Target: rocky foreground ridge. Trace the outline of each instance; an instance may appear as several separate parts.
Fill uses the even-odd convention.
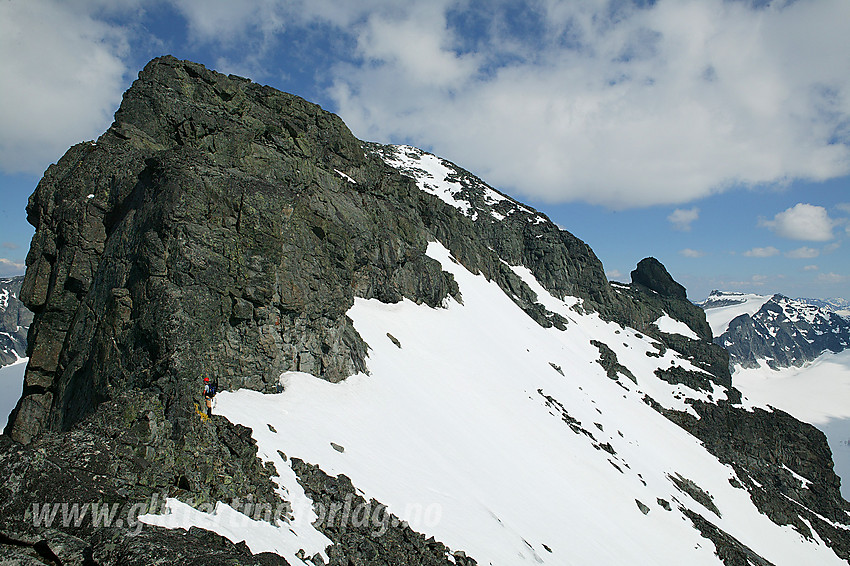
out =
[[[637,266],[630,285],[608,284],[601,264],[587,244],[453,164],[438,160],[456,189],[440,195],[426,187],[433,156],[411,148],[364,143],[356,139],[339,118],[295,96],[168,56],[150,62],[127,92],[111,126],[97,141],[78,144],[48,169],[29,201],[28,220],[36,227],[20,298],[36,314],[30,329],[24,393],[0,441],[0,472],[8,479],[0,490],[0,554],[23,563],[100,564],[166,564],[202,560],[207,564],[283,564],[282,557],[251,554],[247,548],[197,528],[183,534],[150,526],[135,538],[126,527],[37,527],[32,520],[32,501],[61,501],[70,491],[121,506],[164,494],[194,505],[252,497],[281,500],[271,479],[276,470],[260,461],[250,430],[219,417],[199,418],[201,377],[216,377],[222,388],[276,392],[282,371],[297,370],[334,382],[368,370],[367,346],[346,314],[356,297],[439,306],[449,297],[464,301],[455,280],[425,253],[428,242],[440,241],[465,268],[497,283],[539,326],[561,328],[570,322],[546,308],[510,266],[525,266],[552,296],[580,298],[576,308],[635,329],[689,359],[699,372],[674,365],[657,373],[664,380],[708,393],[723,387],[729,399],[689,403],[701,418],[644,401],[700,439],[716,457],[734,468],[754,503],[777,524],[789,525],[804,537],[819,537],[844,559],[850,559],[850,505],[841,499],[827,444],[821,432],[782,413],[740,408],[728,369],[728,354],[714,343],[704,315],[658,261],[648,257]],[[474,560],[402,525],[376,541],[363,532],[324,529],[332,545],[330,564],[472,564]],[[726,564],[767,563],[753,551],[702,516],[690,518]],[[355,488],[303,463],[299,477],[315,497],[332,500]],[[629,374],[609,345],[599,342],[600,362],[613,380]],[[663,332],[655,322],[665,315],[685,324],[697,338]],[[812,485],[802,489],[795,474],[805,476]],[[681,488],[701,498],[699,487]]]

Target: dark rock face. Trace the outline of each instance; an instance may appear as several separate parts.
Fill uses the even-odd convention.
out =
[[[218,377],[223,387],[246,387],[272,391],[282,370],[302,370],[336,381],[364,368],[366,347],[345,315],[355,295],[395,302],[404,297],[435,306],[457,286],[424,252],[428,233],[417,210],[419,190],[376,158],[368,158],[340,119],[298,98],[167,57],[149,64],[125,96],[112,127],[95,143],[79,144],[48,170],[29,202],[28,218],[36,227],[21,297],[37,313],[29,344],[32,357],[25,380],[25,394],[12,421],[11,436],[25,443],[44,430],[66,430],[119,390],[156,387],[175,411],[185,410],[204,374]],[[354,191],[336,170],[359,180]]]
[[[287,564],[277,556],[253,556],[244,544],[237,545],[209,531],[193,528],[187,533],[137,523],[138,514],[160,512],[165,497],[176,497],[197,504],[231,500],[235,497],[258,496],[267,501],[279,501],[269,479],[271,472],[260,464],[249,430],[217,417],[194,430],[181,431],[194,446],[193,453],[187,455],[175,441],[171,423],[164,419],[163,410],[157,399],[137,394],[103,404],[98,412],[68,433],[43,435],[26,447],[0,435],[0,470],[5,478],[0,493],[0,555],[5,559],[34,560],[21,562],[75,565],[174,564],[196,560],[206,564]],[[96,523],[94,505],[111,513],[112,521]],[[80,520],[65,521],[73,516],[74,508],[80,512]],[[217,437],[228,438],[226,446]]]
[[[28,533],[25,504],[33,499],[60,501],[72,478],[57,483],[49,476],[55,464],[43,460],[44,453],[69,469],[84,468],[95,500],[127,505],[154,492],[172,494],[195,505],[251,496],[279,503],[268,471],[257,458],[250,431],[215,418],[210,422],[200,418],[202,376],[215,376],[223,388],[247,387],[274,392],[281,371],[299,369],[335,382],[365,368],[366,345],[345,315],[356,296],[392,302],[405,298],[435,307],[458,290],[451,276],[423,252],[433,236],[421,214],[434,200],[376,156],[367,155],[339,118],[299,98],[165,56],[148,65],[126,95],[110,129],[95,142],[79,144],[48,170],[28,203],[28,220],[36,227],[20,296],[35,314],[27,345],[30,358],[22,397],[10,418],[8,436],[28,447],[15,446],[16,457],[2,462],[3,475],[15,474],[23,482],[8,495],[9,541]],[[131,547],[170,553],[168,541],[151,534],[147,544],[140,538]],[[130,556],[112,551],[102,563],[128,563]],[[94,532],[79,536],[95,552]],[[487,248],[482,244],[469,250],[470,259]],[[26,535],[37,544],[44,528]],[[451,223],[435,212],[432,222]]]
[[[6,365],[26,356],[26,341],[27,333],[33,317],[32,312],[27,309],[19,298],[23,277],[17,277],[0,279],[0,366]]]
[[[671,348],[681,353],[692,363],[710,375],[687,373],[681,367],[673,366],[656,374],[670,383],[682,383],[696,389],[711,390],[711,382],[732,390],[728,352],[712,341],[712,333],[703,310],[688,300],[683,286],[676,282],[660,262],[654,258],[644,258],[632,273],[633,284],[629,285],[615,284],[614,288],[620,298],[618,305],[619,311],[613,318],[623,324],[639,330],[661,342],[662,348]],[[676,320],[684,323],[699,339],[693,339],[682,335],[662,332],[654,323],[665,314]]]
[[[554,295],[580,295],[591,309],[619,311],[601,265],[587,245],[511,199],[487,205],[470,189],[467,197],[483,210],[514,208],[518,212],[500,223],[488,214],[472,219],[416,188],[413,182],[379,159],[381,146],[362,147],[338,118],[301,99],[234,77],[226,77],[194,64],[164,57],[149,64],[126,95],[112,127],[95,143],[79,144],[49,169],[30,200],[27,215],[36,228],[21,297],[37,313],[29,347],[33,355],[25,379],[25,393],[12,419],[11,436],[25,443],[45,430],[67,430],[119,389],[157,387],[177,411],[192,394],[201,375],[216,375],[224,386],[273,391],[280,371],[302,370],[336,381],[364,369],[366,347],[345,315],[355,296],[393,302],[406,298],[434,306],[458,290],[452,278],[423,253],[429,240],[440,239],[466,267],[498,282],[539,324],[564,326],[565,322],[536,303],[535,295],[504,263],[527,265]],[[456,167],[458,181],[472,188],[483,183]]]
[[[609,378],[617,380],[621,374],[627,377],[637,384],[637,380],[629,369],[618,362],[616,354],[611,349],[608,345],[596,340],[591,340],[590,343],[599,349],[600,355],[598,362],[605,370]]]
[[[726,332],[715,338],[715,342],[723,346],[730,353],[731,363],[747,368],[759,367],[759,360],[764,360],[773,369],[802,365],[817,358],[826,351],[839,352],[850,347],[850,320],[837,314],[800,300],[796,300],[777,294],[769,300],[752,316],[744,314],[731,321]]]
[[[514,302],[541,326],[563,328],[567,322],[560,315],[548,311],[538,302],[535,294],[509,266],[526,266],[546,290],[556,297],[574,296],[582,299],[585,308],[612,317],[622,309],[605,276],[603,266],[588,245],[568,232],[560,229],[540,213],[495,190],[480,179],[453,163],[441,159],[441,165],[449,170],[447,177],[458,189],[452,197],[466,208],[464,212],[420,190],[422,219],[432,237],[450,249],[454,257],[473,273],[480,273],[498,284]],[[423,172],[417,165],[426,152],[406,146],[387,146],[365,142],[364,147],[371,154],[378,156],[406,175],[416,178]]]
[[[687,297],[685,288],[674,280],[663,265],[656,259],[651,256],[640,261],[635,269],[631,273],[631,279],[633,284],[640,285],[648,289],[657,293],[663,297],[686,299]]]

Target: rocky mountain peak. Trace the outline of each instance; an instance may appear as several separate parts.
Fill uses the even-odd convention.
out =
[[[653,257],[647,257],[640,261],[635,269],[631,273],[631,277],[632,283],[643,286],[655,292],[664,297],[687,299],[686,288],[675,281],[661,262]]]
[[[440,239],[467,268],[493,279],[542,325],[564,324],[537,303],[533,293],[508,266],[524,265],[556,296],[574,295],[584,299],[584,308],[610,313],[620,310],[599,262],[588,246],[538,213],[501,195],[459,167],[441,165],[470,202],[489,214],[459,215],[457,207],[418,187],[416,179],[385,162],[398,151],[360,143],[338,117],[303,99],[168,56],[150,62],[125,94],[112,126],[97,141],[78,144],[48,170],[28,203],[28,218],[36,228],[21,296],[36,314],[24,397],[12,418],[11,435],[26,442],[44,430],[66,430],[122,389],[152,387],[172,398],[168,406],[185,406],[186,387],[204,375],[215,375],[225,388],[245,387],[274,392],[281,371],[302,370],[335,382],[366,368],[366,347],[345,315],[355,296],[395,302],[405,299],[435,306],[457,291],[451,276],[424,253],[428,242]]]

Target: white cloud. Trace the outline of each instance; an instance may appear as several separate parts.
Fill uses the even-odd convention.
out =
[[[680,250],[680,254],[685,257],[694,258],[698,258],[703,257],[707,254],[703,251],[686,248],[684,249]]]
[[[843,275],[837,274],[833,272],[828,273],[819,273],[818,280],[823,282],[830,283],[842,283],[848,281],[848,277]]]
[[[26,267],[23,262],[18,262],[10,260],[6,258],[0,258],[0,273],[7,275],[17,275],[23,273]]]
[[[733,289],[745,289],[755,287],[763,287],[769,279],[766,275],[757,274],[751,276],[750,280],[736,281],[729,281],[721,284],[722,287]]]
[[[667,217],[668,221],[672,224],[674,229],[681,231],[691,231],[691,224],[699,218],[699,208],[694,207],[689,209],[676,209]]]
[[[616,269],[614,269],[606,271],[606,275],[609,280],[616,280],[622,278],[623,276],[622,272]]]
[[[411,141],[464,164],[500,187],[514,187],[525,195],[549,201],[582,200],[615,208],[685,202],[741,184],[779,183],[793,178],[824,179],[850,172],[847,132],[840,127],[850,116],[850,51],[834,48],[850,35],[850,3],[838,0],[752,8],[748,3],[712,1],[659,2],[647,8],[625,7],[612,16],[607,3],[529,2],[526,13],[530,21],[542,13],[533,34],[513,34],[500,4],[493,4],[490,15],[477,14],[487,22],[489,32],[470,53],[464,49],[464,37],[438,11],[425,9],[420,2],[353,27],[364,64],[335,66],[332,93],[344,118],[358,136],[383,141]],[[420,54],[412,50],[413,39],[425,46]]]
[[[330,28],[320,81],[331,85],[327,92],[354,133],[364,139],[411,142],[454,160],[504,189],[545,202],[584,201],[617,209],[658,204],[680,204],[737,186],[782,183],[798,178],[820,180],[850,173],[850,50],[836,49],[850,34],[850,4],[844,0],[777,2],[756,9],[752,3],[717,0],[666,1],[640,7],[627,3],[527,0],[520,4],[506,0],[483,4],[456,0],[359,0],[258,0],[248,3],[219,0],[166,0],[185,18],[190,42],[209,49],[220,70],[261,78],[299,66],[305,36]],[[105,0],[0,2],[0,71],[6,77],[0,107],[0,168],[35,171],[60,155],[71,143],[96,136],[107,126],[129,80],[124,60],[130,29],[96,19],[105,8],[115,13],[154,8],[137,0],[110,3]],[[519,26],[512,15],[519,11],[526,26]]]
[[[786,257],[794,259],[809,259],[817,257],[820,255],[820,251],[814,248],[804,246],[797,249],[786,252],[785,255]]]
[[[259,81],[267,80],[271,76],[268,67],[268,59],[279,45],[279,39],[290,27],[306,25],[310,12],[310,2],[271,0],[259,0],[248,2],[235,2],[231,0],[167,0],[186,21],[188,41],[195,46],[216,46],[220,52],[215,59],[215,69],[224,73],[232,73]],[[285,54],[290,61],[295,61],[297,57]]]
[[[824,207],[801,203],[775,215],[773,220],[760,219],[759,224],[772,230],[780,236],[788,239],[810,241],[827,241],[833,238],[833,228],[835,221],[830,218]]]
[[[172,4],[186,18],[190,40],[201,43],[212,42],[212,41],[226,45],[244,41],[248,32],[268,38],[284,30],[287,15],[284,6],[277,2],[269,1],[249,2],[234,2],[230,0],[172,0]]]
[[[768,246],[766,247],[755,247],[743,253],[744,256],[749,257],[758,257],[762,258],[776,256],[781,252],[778,249],[772,246]]]
[[[850,213],[850,203],[840,203],[835,205],[835,208],[841,211],[846,213]]]
[[[807,265],[803,268],[805,272],[806,271],[818,271],[819,269],[820,268],[816,265]]]
[[[836,241],[828,244],[823,247],[823,253],[828,254],[832,253],[838,250],[842,245],[840,241]]]
[[[0,76],[4,76],[3,87],[0,91],[0,169],[7,172],[41,173],[51,162],[58,160],[71,144],[96,137],[108,127],[127,84],[126,77],[128,70],[122,57],[127,51],[127,29],[94,20],[86,12],[86,7],[94,9],[98,4],[71,3],[52,0],[0,1]]]

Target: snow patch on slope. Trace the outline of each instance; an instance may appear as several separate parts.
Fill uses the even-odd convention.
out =
[[[483,203],[489,207],[505,202],[512,204],[501,212],[490,209],[485,211],[498,221],[504,220],[509,215],[520,211],[526,214],[529,222],[536,224],[546,222],[546,218],[527,207],[501,194],[487,185],[479,179],[467,174],[462,175],[463,183],[457,178],[462,172],[448,161],[412,146],[406,145],[382,146],[383,150],[376,152],[386,163],[415,180],[419,189],[435,196],[447,204],[456,208],[473,220],[478,220],[478,211],[463,193],[473,189],[480,196]]]
[[[391,157],[381,154],[388,164],[413,177],[420,189],[437,197],[444,202],[460,210],[464,215],[470,216],[474,221],[477,217],[477,212],[473,210],[471,204],[458,196],[463,189],[463,185],[457,182],[448,180],[449,175],[456,173],[444,164],[443,160],[438,157],[411,146],[400,145],[396,147],[396,153]]]
[[[686,324],[680,321],[674,319],[665,313],[653,323],[660,331],[669,334],[678,334],[694,340],[699,340],[699,336]]]
[[[203,512],[173,498],[168,498],[166,502],[165,513],[140,515],[137,519],[144,523],[171,529],[179,528],[188,530],[192,526],[215,532],[234,542],[244,541],[252,553],[270,552],[280,555],[292,564],[307,564],[295,556],[298,550],[310,548],[316,552],[305,555],[311,557],[318,553],[326,563],[329,559],[323,549],[332,542],[312,527],[305,529],[303,525],[273,524],[260,520],[255,520],[241,513],[229,505],[219,501],[211,512]],[[309,507],[303,510],[309,512]]]
[[[476,558],[482,564],[624,564],[640,556],[643,563],[719,564],[712,543],[701,537],[678,508],[679,503],[700,514],[775,564],[841,564],[831,550],[804,540],[789,527],[776,526],[753,506],[748,493],[729,484],[736,473],[709,454],[701,443],[644,403],[647,395],[663,405],[687,411],[686,397],[707,399],[707,394],[660,380],[653,371],[677,364],[689,369],[693,367],[670,349],[661,358],[649,339],[591,314],[578,314],[537,286],[538,300],[573,317],[566,331],[540,327],[516,306],[497,285],[460,267],[442,245],[431,243],[427,253],[453,274],[464,297],[464,305],[448,299],[445,308],[434,309],[405,300],[394,305],[358,298],[348,314],[370,347],[369,375],[356,375],[336,385],[305,374],[285,374],[286,391],[274,396],[247,390],[220,393],[216,412],[253,429],[261,458],[275,462],[282,489],[295,486],[277,450],[320,466],[327,474],[346,474],[367,499],[375,498],[400,516],[408,509],[439,509],[439,521],[414,524],[414,528]],[[605,342],[639,381],[608,379],[591,338]],[[678,473],[710,493],[721,514],[721,518],[678,489],[670,477]],[[667,512],[658,501],[670,502],[672,510]],[[637,501],[651,509],[645,515]]]
[[[508,266],[537,296],[537,300],[546,309],[573,321],[572,317],[577,312],[571,308],[581,304],[582,299],[575,297],[566,297],[562,300],[554,297],[543,287],[528,268],[522,265],[514,266]]]

